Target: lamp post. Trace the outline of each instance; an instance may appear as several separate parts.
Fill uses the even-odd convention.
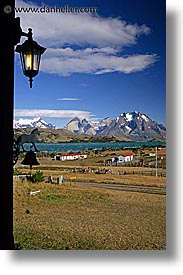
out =
[[[13,116],[14,94],[14,48],[20,41],[21,36],[26,34],[22,32],[20,25],[20,19],[15,17],[14,9],[15,7],[15,0],[0,0],[0,7],[1,29],[0,55],[1,53],[0,64],[0,89],[1,93],[0,106],[0,121],[1,125],[0,130],[0,156],[1,160],[0,171],[0,250],[9,250],[14,249],[13,228],[13,167],[12,163],[13,155]],[[30,46],[30,66],[28,66],[28,51],[24,51],[24,55],[23,57],[24,43],[22,46],[17,48],[22,56],[22,61],[25,60],[24,67],[24,74],[30,78],[30,86],[32,86],[32,78],[37,75],[39,68],[40,57],[43,52],[39,47],[34,50]],[[31,31],[27,34],[29,42],[35,45],[34,41],[31,42]]]

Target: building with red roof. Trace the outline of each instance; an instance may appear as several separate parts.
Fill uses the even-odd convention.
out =
[[[133,160],[133,154],[129,153],[125,153],[117,157],[113,157],[112,160],[113,165],[114,163],[118,164],[119,162],[119,164],[125,162],[129,162]]]
[[[61,153],[57,154],[55,157],[54,155],[54,160],[63,160],[61,161],[69,160],[84,159],[88,158],[87,157],[87,155],[85,154],[78,154],[80,153],[72,154],[66,153],[62,154],[64,153]]]

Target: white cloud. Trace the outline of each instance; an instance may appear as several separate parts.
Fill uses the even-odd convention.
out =
[[[42,109],[15,109],[14,113],[14,117],[34,117],[51,118],[70,119],[77,116],[77,117],[82,118],[88,118],[92,115],[91,113],[87,111],[77,110],[60,110]]]
[[[59,98],[56,100],[61,101],[77,101],[81,99],[77,98]]]
[[[83,73],[102,74],[106,73],[113,72],[129,73],[137,71],[141,71],[147,68],[154,63],[157,59],[156,55],[135,55],[124,57],[118,56],[117,54],[113,54],[109,53],[103,49],[93,49],[75,50],[75,51],[70,48],[64,49],[48,49],[47,53],[46,53],[41,65],[41,70],[48,73],[52,73],[66,76],[75,73]],[[64,53],[63,55],[58,53],[62,52]]]
[[[44,72],[66,76],[68,76],[74,73],[80,73],[101,74],[115,72],[126,73],[130,73],[144,70],[158,60],[155,54],[142,54],[140,55],[136,54],[122,58],[121,54],[124,47],[132,46],[137,44],[138,37],[142,35],[146,35],[150,33],[150,29],[146,25],[130,24],[120,18],[102,17],[92,14],[49,13],[24,13],[23,12],[15,14],[21,17],[21,25],[24,32],[31,26],[33,29],[34,37],[39,43],[47,48],[46,52],[43,55],[40,69]],[[39,7],[34,3],[21,0],[16,0],[16,7]],[[77,51],[75,48],[77,45]]]
[[[130,24],[118,18],[107,18],[101,17],[97,15],[82,13],[48,13],[24,12],[18,13],[17,11],[16,15],[21,17],[21,24],[25,32],[31,26],[35,35],[39,40],[47,46],[62,46],[67,44],[74,45],[90,45],[100,47],[112,46],[113,47],[122,47],[127,45],[131,45],[135,44],[137,39],[139,35],[147,34],[151,31],[147,26],[143,25],[140,26],[136,24]],[[40,7],[31,2],[27,2],[20,0],[16,0],[16,7]]]

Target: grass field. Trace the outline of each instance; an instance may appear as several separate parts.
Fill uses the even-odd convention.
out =
[[[25,180],[14,180],[14,236],[18,249],[79,250],[166,250],[166,195],[157,193],[155,194],[114,190],[101,189],[87,186],[87,182],[110,184],[117,184],[141,186],[148,186],[154,188],[161,187],[166,189],[166,176],[158,177],[147,175],[150,172],[155,172],[155,168],[141,167],[111,167],[103,166],[97,162],[112,155],[117,152],[105,151],[103,156],[90,153],[88,159],[84,161],[55,161],[48,157],[43,157],[37,158],[41,165],[34,168],[31,173],[33,173],[37,170],[43,171],[44,176],[52,176],[55,184],[58,176],[63,175],[63,185],[43,183],[32,183]],[[112,169],[114,173],[102,174],[97,174],[94,172],[83,173],[78,170],[89,166],[93,169]],[[22,174],[30,172],[28,167],[21,165],[21,157],[16,166]],[[40,193],[34,196],[30,196],[30,191],[36,191],[40,189]],[[166,169],[158,168],[158,176],[162,173],[166,174]],[[165,161],[166,157],[166,150],[162,148],[161,153]],[[86,182],[86,187],[81,187],[77,182]],[[71,183],[71,177],[76,177],[75,184]],[[147,154],[152,150],[149,149],[144,152]],[[125,175],[121,172],[127,171]],[[118,150],[117,154],[122,153]],[[144,174],[140,173],[144,170]]]
[[[26,181],[14,180],[14,236],[15,240],[18,244],[19,249],[44,249],[65,250],[69,249],[76,250],[156,250],[162,250],[166,249],[166,195],[159,195],[130,192],[111,191],[74,185],[62,185],[39,183],[33,184]],[[29,192],[39,190],[41,192],[34,196],[30,196]]]

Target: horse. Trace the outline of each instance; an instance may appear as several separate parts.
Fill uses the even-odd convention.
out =
[[[39,130],[38,129],[37,127],[36,129],[35,129],[29,134],[23,134],[19,136],[16,142],[18,146],[19,149],[21,147],[23,150],[23,152],[27,152],[26,151],[23,146],[24,143],[32,143],[32,146],[30,147],[34,147],[35,151],[38,152],[40,151],[37,149],[35,144],[36,140],[36,134],[40,134]]]

